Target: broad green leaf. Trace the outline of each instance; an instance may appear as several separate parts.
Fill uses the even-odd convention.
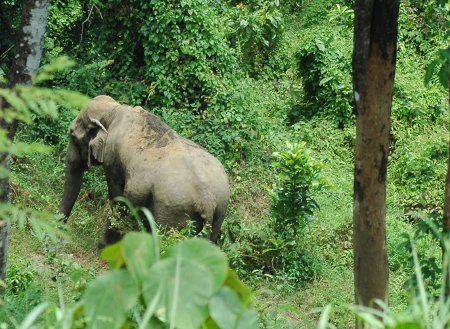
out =
[[[439,54],[441,58],[446,60],[446,61],[450,62],[450,47],[447,47],[449,48],[439,50]]]
[[[196,239],[190,239],[180,242],[168,251],[166,258],[180,255],[184,260],[184,258],[201,263],[204,266],[210,271],[214,281],[214,285],[213,287],[214,291],[220,288],[223,284],[227,276],[228,262],[225,254],[216,246],[210,242],[204,239],[194,238]]]
[[[98,277],[88,285],[83,300],[85,308],[85,312],[88,325],[87,328],[106,329],[119,329],[126,320],[128,312],[136,303],[139,293],[136,283],[129,273],[124,269],[110,271]]]
[[[167,327],[167,325],[163,322],[162,322],[156,318],[151,318],[149,322],[145,328],[148,329],[166,329]]]
[[[242,282],[234,271],[230,269],[228,269],[228,274],[226,279],[224,285],[230,288],[238,293],[241,299],[246,306],[249,302],[252,296],[252,293],[250,288],[249,288],[243,283]]]
[[[84,317],[84,308],[82,302],[78,302],[68,307],[62,307],[57,314],[56,319],[57,317],[58,324],[57,328],[62,329],[69,329],[73,328],[73,323],[77,321],[78,321]]]
[[[104,248],[101,252],[101,258],[106,261],[108,262],[110,269],[119,268],[120,268],[125,264],[125,260],[122,253],[122,241],[118,241],[120,242],[115,243]]]
[[[211,317],[221,329],[246,329],[259,328],[258,323],[258,318],[255,312],[244,305],[240,299],[237,293],[228,287],[223,287],[214,295],[209,304],[209,308]]]
[[[151,267],[156,262],[154,241],[151,235],[143,232],[130,232],[122,239],[122,253],[128,270],[140,287],[142,285],[144,278],[149,272]]]
[[[182,254],[178,252],[177,256],[162,260],[153,266],[150,272],[146,277],[143,287],[143,296],[147,306],[153,302],[154,297],[158,295],[158,290],[161,288],[156,315],[161,320],[172,325],[178,329],[198,329],[200,324],[204,322],[208,314],[208,302],[213,293],[214,281],[212,275],[206,267],[195,261],[190,260]]]

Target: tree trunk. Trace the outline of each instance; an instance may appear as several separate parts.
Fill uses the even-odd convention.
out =
[[[35,73],[39,67],[42,55],[42,50],[50,0],[25,0],[23,4],[22,19],[18,33],[15,52],[16,54],[9,72],[9,88],[19,84],[31,84],[31,75]],[[9,224],[6,218],[1,221],[0,231],[1,242],[0,245],[0,259],[1,263],[0,270],[1,279],[4,280],[6,276],[6,266]],[[9,178],[2,178],[0,181],[0,202],[5,202],[10,203],[10,189]],[[0,127],[8,131],[8,138],[13,140],[17,129],[17,121],[9,123],[2,119],[0,121]],[[9,153],[4,153],[0,155],[0,165],[10,170],[10,157]],[[0,287],[0,295],[4,290]]]
[[[450,240],[450,135],[449,137],[449,142],[448,146],[449,154],[447,168],[446,180],[444,200],[443,219],[443,231],[444,239]],[[442,248],[443,256],[443,266],[447,265],[447,271],[445,281],[445,286],[446,296],[449,297],[450,295],[450,272],[449,274],[450,267],[449,263],[450,259],[450,254],[448,249],[449,245],[445,245],[446,241],[444,240]],[[450,76],[449,79],[448,102],[448,110],[450,116]],[[447,257],[447,262],[445,261]]]
[[[355,4],[355,20],[353,66],[354,103],[356,115],[356,138],[354,184],[353,234],[354,255],[354,278],[356,303],[368,306],[373,299],[388,300],[388,281],[389,277],[386,242],[386,177],[390,138],[390,121],[396,59],[397,27],[399,0],[357,0]]]

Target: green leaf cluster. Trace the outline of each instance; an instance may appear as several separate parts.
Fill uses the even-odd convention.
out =
[[[271,194],[271,204],[272,216],[274,219],[274,230],[277,235],[286,240],[296,239],[304,233],[307,224],[313,213],[319,206],[315,199],[317,192],[321,190],[324,186],[320,178],[321,164],[312,157],[309,150],[305,148],[305,143],[288,143],[286,145],[286,150],[282,152],[275,152],[273,155],[274,159],[273,166],[276,172],[276,181]]]
[[[434,52],[436,48],[442,47],[442,41],[447,30],[448,24],[449,9],[448,0],[408,0],[403,3],[400,10],[398,36],[399,50],[407,49],[425,57]]]

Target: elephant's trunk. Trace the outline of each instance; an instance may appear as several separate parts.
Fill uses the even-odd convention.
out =
[[[70,214],[80,191],[85,168],[82,162],[81,156],[76,146],[72,141],[70,141],[67,152],[66,159],[65,180],[63,197],[60,206],[60,212],[65,215],[65,221]]]

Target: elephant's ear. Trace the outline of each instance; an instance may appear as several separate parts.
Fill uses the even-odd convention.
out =
[[[103,163],[104,157],[104,151],[106,142],[106,138],[108,133],[106,129],[104,127],[99,121],[95,119],[91,119],[92,122],[97,125],[100,129],[99,128],[96,135],[89,143],[88,168],[89,167],[91,166],[91,157],[93,156],[98,162]]]

